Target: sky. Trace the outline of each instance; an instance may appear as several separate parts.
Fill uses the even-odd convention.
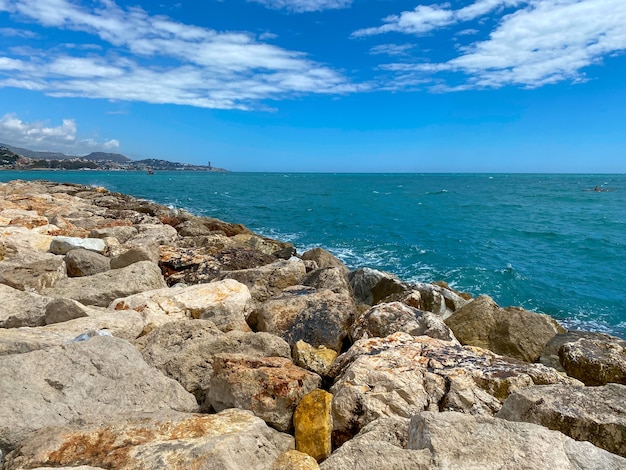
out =
[[[94,151],[121,153],[135,159],[151,158],[221,167],[236,171],[393,172],[509,172],[626,173],[626,0],[454,0],[438,3],[414,0],[211,0],[169,2],[138,0],[0,0],[0,143],[82,156]]]

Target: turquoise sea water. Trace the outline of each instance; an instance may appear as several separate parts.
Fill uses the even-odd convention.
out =
[[[392,272],[407,280],[426,282],[443,279],[457,289],[475,294],[489,294],[502,306],[516,305],[552,315],[569,327],[604,331],[626,338],[626,175],[414,174],[285,174],[158,172],[153,176],[137,172],[0,172],[0,182],[15,179],[46,179],[95,185],[244,225],[264,235],[293,242],[300,253],[316,246],[326,247],[352,268],[367,266]],[[596,186],[612,190],[605,192],[585,191]]]

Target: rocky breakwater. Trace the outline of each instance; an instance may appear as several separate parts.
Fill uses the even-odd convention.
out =
[[[487,296],[472,298],[441,283],[411,285],[391,275],[364,267],[351,271],[323,248],[298,255],[292,245],[259,236],[243,226],[191,214],[99,188],[44,182],[15,181],[0,185],[0,465],[4,470],[46,468],[152,469],[456,469],[626,468],[626,344],[617,338],[590,332],[569,332],[548,317],[513,307],[501,308]]]

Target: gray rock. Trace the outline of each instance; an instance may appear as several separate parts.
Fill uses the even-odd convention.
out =
[[[90,276],[98,273],[105,272],[111,269],[111,261],[107,257],[95,252],[83,249],[72,249],[65,256],[65,263],[67,266],[67,274],[71,277],[77,277]]]
[[[395,276],[391,274],[365,267],[363,268],[359,268],[349,273],[349,281],[353,291],[355,300],[360,303],[363,303],[369,305],[373,305],[374,301],[372,290],[381,280],[385,279],[399,282],[399,279]]]
[[[4,269],[0,273],[0,283],[4,284],[19,290],[40,292],[44,289],[53,286],[61,280],[66,278],[66,265],[61,257],[57,257],[47,259],[23,264]]]
[[[148,223],[135,225],[138,232],[136,236],[131,239],[133,244],[138,245],[148,244],[165,245],[175,243],[178,238],[178,233],[175,228],[168,225],[160,224],[153,224]]]
[[[393,302],[375,305],[357,320],[351,327],[351,337],[353,341],[371,337],[385,337],[396,332],[405,332],[413,336],[420,336],[424,335],[443,340],[458,343],[454,335],[444,322],[433,313],[421,311],[398,302]]]
[[[77,419],[104,419],[114,415],[132,412],[147,412],[168,409],[193,412],[197,410],[197,404],[193,396],[185,391],[180,385],[146,364],[137,350],[126,341],[108,336],[98,336],[88,341],[71,343],[50,349],[0,357],[0,402],[4,404],[0,409],[0,450],[9,450],[36,430],[53,425],[63,425]]]
[[[50,252],[59,255],[64,255],[71,250],[81,248],[103,254],[106,249],[106,244],[102,239],[71,237],[57,236],[52,239],[50,246]]]
[[[347,276],[350,272],[346,265],[343,262],[326,250],[322,248],[315,248],[304,252],[300,259],[315,261],[319,269],[320,268],[337,268],[342,273]]]
[[[141,261],[149,261],[157,264],[159,260],[159,247],[155,244],[147,243],[142,245],[133,245],[118,255],[112,258],[110,262],[111,269],[119,269]]]
[[[122,470],[168,470],[173,469],[268,470],[283,451],[294,448],[293,438],[267,427],[265,423],[247,411],[232,409],[213,415],[188,414],[169,411],[114,416],[110,421],[42,429],[21,443],[15,451],[8,455],[5,470],[15,470],[42,465],[57,468],[61,465],[87,464],[104,468]]]
[[[92,335],[96,332],[107,332],[116,337],[127,340],[134,340],[143,332],[144,322],[139,312],[119,312],[102,309],[101,311],[94,308],[83,307],[84,311],[91,315],[62,322],[39,327],[27,327],[4,329],[0,329],[0,356],[11,354],[20,354],[61,345],[71,342],[76,338],[82,335]]]
[[[116,238],[121,245],[126,242],[139,233],[136,228],[131,226],[113,226],[111,227],[99,228],[91,230],[89,234],[89,238],[96,238],[103,239],[111,237]]]
[[[286,289],[279,295],[268,300],[259,307],[249,318],[250,324],[259,331],[264,331],[281,337],[293,346],[300,340],[304,341],[315,347],[325,346],[338,352],[342,347],[344,338],[348,336],[349,328],[356,314],[355,307],[351,297],[345,294],[338,294],[329,290],[318,290],[302,286],[295,286]]]
[[[137,293],[167,287],[159,269],[154,263],[143,261],[121,269],[113,270],[81,278],[69,278],[60,282],[53,288],[46,289],[42,292],[47,296],[71,298],[85,305],[94,305],[106,307],[115,299],[129,296]]]
[[[321,379],[318,375],[294,365],[290,359],[279,357],[267,357],[253,358],[239,354],[218,354],[213,359],[213,373],[206,401],[218,412],[228,408],[237,408],[249,410],[279,431],[287,432],[293,429],[293,415],[296,407],[303,397],[321,386]]]
[[[517,307],[501,308],[488,296],[483,295],[462,307],[445,321],[460,342],[465,345],[470,345],[488,349],[498,354],[509,356],[529,362],[534,362],[538,360],[546,344],[559,333],[564,333],[565,329],[549,316],[541,314],[537,314]]]
[[[203,404],[213,375],[213,361],[216,354],[225,353],[239,353],[251,357],[277,356],[290,358],[290,349],[288,344],[278,337],[265,333],[246,333],[239,331],[231,331],[224,334],[209,320],[183,320],[169,323],[153,330],[136,341],[136,345],[147,363],[155,367],[168,376],[176,380],[188,391],[195,395],[199,403]]]
[[[263,302],[271,297],[279,294],[280,292],[288,287],[301,284],[306,274],[304,263],[295,257],[289,260],[279,260],[270,264],[256,268],[245,269],[234,271],[223,272],[218,279],[234,279],[244,284],[249,288],[253,299],[258,302]]]
[[[424,336],[414,337],[402,332],[393,334],[385,338],[374,338],[356,341],[348,351],[337,358],[330,373],[337,377],[330,391],[334,396],[333,403],[334,430],[339,443],[350,438],[368,423],[380,417],[392,416],[407,417],[424,410],[459,411],[467,413],[492,415],[498,411],[509,394],[518,389],[536,384],[564,383],[581,384],[575,380],[563,376],[554,370],[538,364],[531,364],[497,355],[489,351],[471,347],[462,347],[457,344]]]
[[[562,372],[566,372],[561,364],[559,358],[559,350],[564,344],[574,342],[582,338],[595,339],[621,342],[620,338],[619,338],[603,333],[578,330],[570,330],[566,333],[558,334],[549,341],[544,348],[538,361],[547,366],[552,367]]]
[[[78,318],[89,316],[88,309],[83,305],[73,300],[64,298],[54,298],[47,304],[45,312],[45,324],[47,325],[64,322]]]
[[[534,423],[563,433],[578,441],[587,441],[610,452],[626,457],[626,385],[608,384],[600,387],[581,387],[562,385],[552,385],[534,386],[519,390],[509,396],[496,416],[507,420]]]
[[[45,324],[46,310],[47,306],[53,300],[49,297],[45,297],[37,294],[26,292],[1,284],[0,285],[0,328],[14,328],[28,326],[40,326]]]
[[[598,339],[582,338],[574,342],[563,344],[559,350],[560,361],[568,375],[580,380],[587,385],[595,386],[610,383],[626,384],[626,341],[609,339]]]
[[[427,449],[433,454],[430,469],[479,469],[489,470],[512,469],[597,470],[626,468],[626,459],[610,453],[587,442],[578,442],[560,433],[534,424],[513,422],[488,416],[475,416],[454,412],[437,413],[433,412],[423,412],[411,418],[408,448],[418,450]]]
[[[428,449],[416,450],[407,449],[410,418],[393,417],[377,419],[366,426],[351,440],[345,443],[334,452],[320,466],[321,470],[429,470],[431,466],[431,454]]]
[[[315,288],[319,290],[324,289],[329,289],[336,293],[352,295],[352,290],[350,286],[346,272],[339,268],[335,267],[328,267],[324,268],[316,269],[308,274],[302,282],[303,285]]]

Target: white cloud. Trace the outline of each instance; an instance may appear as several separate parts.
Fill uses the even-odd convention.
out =
[[[289,11],[300,13],[305,12],[319,11],[331,9],[339,9],[349,7],[353,0],[248,0],[261,4],[270,9],[285,9]]]
[[[29,30],[18,29],[12,28],[0,28],[0,36],[11,37],[33,38],[37,37],[36,33]],[[0,5],[0,11],[2,8]]]
[[[0,86],[19,86],[43,90],[51,96],[82,97],[178,104],[221,109],[248,109],[259,106],[259,101],[289,97],[302,93],[349,93],[363,88],[352,84],[339,72],[308,59],[304,54],[257,41],[253,34],[222,32],[176,22],[166,16],[153,16],[139,8],[122,9],[111,0],[103,0],[91,9],[66,0],[7,0],[0,8],[18,14],[15,18],[26,17],[45,26],[89,33],[108,43],[107,50],[101,52],[76,48],[59,47],[46,50],[29,50],[29,55],[0,58],[0,64],[20,72],[19,78],[0,74]],[[302,2],[311,5],[317,2]]]
[[[583,68],[600,63],[605,56],[616,53],[623,53],[626,49],[626,3],[622,0],[540,0],[522,1],[481,0],[467,7],[452,12],[450,22],[462,21],[475,18],[500,8],[524,5],[511,13],[504,15],[486,40],[459,46],[459,55],[446,61],[416,64],[401,63],[381,65],[384,70],[402,73],[402,78],[406,80],[406,74],[412,74],[416,78],[444,72],[456,74],[455,84],[437,84],[437,90],[453,90],[489,87],[495,88],[510,85],[536,87],[565,80],[578,81],[585,80]],[[416,31],[405,27],[400,32],[410,33]],[[388,23],[389,27],[397,27],[400,22]]]
[[[64,152],[73,155],[85,154],[99,149],[114,150],[119,149],[119,140],[112,139],[101,143],[93,139],[81,139],[77,137],[77,125],[73,119],[64,119],[61,125],[54,127],[40,121],[30,123],[23,121],[14,114],[5,114],[0,120],[0,142],[11,145],[24,147],[35,150]]]
[[[370,54],[374,55],[405,56],[410,50],[416,47],[414,44],[383,44],[375,46],[370,49]]]

